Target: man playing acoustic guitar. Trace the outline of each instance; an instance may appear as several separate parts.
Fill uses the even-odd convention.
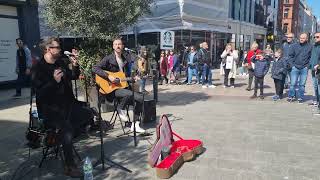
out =
[[[123,50],[124,46],[122,41],[119,37],[113,40],[113,49],[114,49],[113,53],[104,57],[100,62],[93,66],[93,72],[97,75],[107,80],[111,84],[116,84],[114,85],[120,84],[120,79],[112,75],[113,73],[122,72],[124,73],[126,77],[130,77],[130,71],[128,71],[129,67],[130,59],[129,55],[124,55]],[[132,91],[127,88],[120,88],[113,91],[109,94],[105,93],[108,100],[112,100],[115,98],[119,98],[121,99],[117,110],[121,119],[124,121],[128,121],[129,119],[125,110],[126,105],[133,103],[133,96]],[[136,104],[134,111],[135,116],[134,117],[137,121],[139,116],[142,110],[142,105],[143,99],[140,94],[136,93],[134,97]],[[136,132],[143,133],[146,131],[139,127],[140,122],[136,121],[135,126]],[[132,132],[134,128],[134,124],[132,122],[131,130]]]

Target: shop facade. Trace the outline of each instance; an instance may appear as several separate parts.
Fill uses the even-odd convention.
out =
[[[17,38],[21,37],[32,52],[36,51],[34,47],[39,41],[40,37],[38,16],[37,1],[33,0],[5,0],[0,2],[0,22],[1,26],[0,37],[0,84],[7,84],[13,82],[17,76],[15,72],[16,60],[16,49],[17,51],[16,42]]]

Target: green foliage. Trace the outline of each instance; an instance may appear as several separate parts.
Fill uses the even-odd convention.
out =
[[[44,0],[45,13],[45,17],[50,27],[61,32],[67,32],[73,36],[88,37],[98,39],[109,39],[120,32],[125,28],[135,23],[142,14],[150,12],[150,5],[154,0]]]
[[[92,67],[97,63],[107,54],[111,53],[112,51],[111,44],[110,46],[111,41],[88,39],[82,43],[80,48],[78,61],[81,68],[82,75],[85,76],[86,82],[88,86],[92,86],[93,85],[93,81]],[[83,86],[84,84],[84,79],[81,80]]]
[[[91,86],[92,78],[91,70],[93,65],[102,59],[105,54],[111,52],[111,46],[110,39],[118,34],[127,27],[134,24],[141,15],[150,12],[150,6],[153,0],[43,0],[44,6],[44,17],[49,27],[56,31],[77,37],[82,37],[86,40],[81,44],[79,58],[79,63],[82,68],[82,74],[86,76],[87,81]]]

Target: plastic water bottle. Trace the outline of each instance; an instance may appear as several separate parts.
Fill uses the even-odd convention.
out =
[[[84,180],[93,180],[93,176],[92,171],[93,169],[91,161],[89,157],[86,157],[83,167],[84,176]]]

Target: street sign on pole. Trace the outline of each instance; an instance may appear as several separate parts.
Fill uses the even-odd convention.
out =
[[[160,44],[160,48],[163,49],[174,49],[174,35],[175,35],[174,31],[162,31],[161,33]]]

